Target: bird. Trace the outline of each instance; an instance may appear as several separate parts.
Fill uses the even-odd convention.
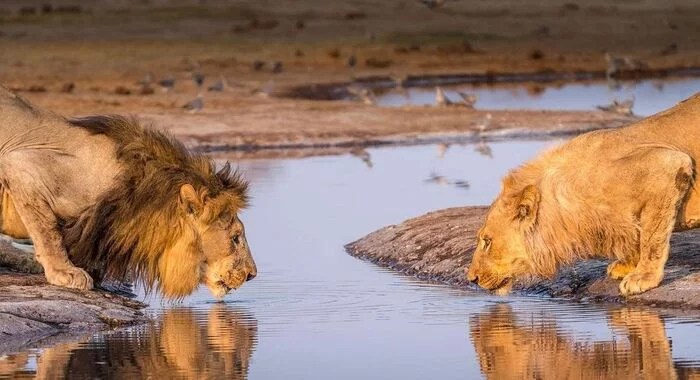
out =
[[[483,140],[481,140],[475,147],[475,151],[480,154],[489,158],[493,158],[493,155],[491,147]]]
[[[146,87],[144,86],[149,86],[152,84],[153,80],[153,74],[149,72],[149,73],[146,74],[143,79],[137,82],[137,84]]]
[[[454,180],[456,181],[452,181],[452,185],[453,185],[458,188],[464,189],[468,189],[470,187],[470,183],[468,181],[462,180]]]
[[[614,99],[609,105],[603,106],[597,106],[598,109],[606,112],[610,112],[625,115],[633,115],[632,110],[634,103],[635,99],[633,95],[633,97],[624,101],[619,101],[618,99]]]
[[[355,67],[357,63],[357,60],[355,56],[354,55],[350,55],[347,59],[347,66],[350,67]]]
[[[442,186],[448,185],[450,183],[449,182],[445,176],[440,175],[435,172],[431,172],[429,176],[424,182],[431,183],[436,183]]]
[[[649,68],[646,62],[629,57],[620,57],[611,55],[607,50],[604,55],[605,59],[607,63],[606,72],[606,78],[610,79],[617,73],[621,70],[626,69],[633,70],[637,70]]]
[[[668,29],[669,28],[671,30],[677,30],[678,28],[677,24],[673,23],[668,17],[669,16],[665,16],[664,19],[664,23]]]
[[[474,106],[478,99],[476,95],[458,91],[457,94],[461,97],[461,101],[460,105],[461,105],[468,108],[474,108]]]
[[[439,143],[437,147],[438,147],[438,158],[443,160],[450,146],[450,144],[444,143]]]
[[[188,102],[181,107],[186,110],[190,113],[194,113],[198,112],[202,110],[204,106],[203,98],[202,93],[198,94],[196,98]]]
[[[407,75],[390,74],[390,79],[394,82],[395,86],[399,88],[403,88],[407,79]]]
[[[433,9],[441,7],[445,5],[446,0],[418,0],[419,2],[429,9]]]
[[[258,95],[262,97],[268,97],[274,92],[275,84],[273,80],[269,80],[263,88],[256,88],[251,91],[252,96],[253,95]]]
[[[487,113],[483,119],[479,122],[476,125],[477,130],[479,135],[483,134],[490,126],[491,125],[492,117],[491,113]]]
[[[283,65],[281,62],[277,61],[275,61],[272,65],[272,72],[275,73],[279,73],[283,71]]]
[[[371,159],[371,155],[366,149],[362,147],[357,147],[359,148],[351,149],[350,154],[361,159],[365,164],[368,168],[372,168],[373,164]]]
[[[260,60],[256,60],[253,62],[253,66],[252,66],[254,71],[259,71],[263,69],[265,65],[265,62]]]
[[[161,86],[163,91],[169,91],[173,89],[175,85],[176,81],[174,77],[173,76],[169,76],[168,78],[163,79],[158,82],[160,86]]]
[[[453,103],[446,95],[442,89],[438,86],[436,88],[436,98],[435,102],[436,106],[440,106],[441,107],[453,105]]]
[[[192,73],[192,79],[195,84],[199,87],[201,88],[205,80],[205,75],[198,71],[196,71]]]
[[[368,105],[372,105],[376,104],[376,97],[373,91],[368,88],[355,85],[351,85],[346,87],[347,92],[352,95],[355,99],[359,100]]]
[[[606,69],[606,78],[610,79],[616,73],[617,73],[620,68],[624,66],[624,59],[617,57],[612,56],[609,52],[605,52],[604,56],[607,64]]]
[[[677,54],[679,50],[677,43],[674,42],[667,46],[659,52],[663,56]]]
[[[224,76],[221,76],[220,79],[208,88],[208,91],[215,92],[222,92],[226,90],[228,86],[228,82]]]
[[[653,81],[652,82],[652,86],[659,92],[663,92],[665,83],[661,80],[655,80]]]

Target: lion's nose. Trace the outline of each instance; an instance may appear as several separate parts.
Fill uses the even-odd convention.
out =
[[[467,277],[468,281],[478,284],[478,276],[474,271],[470,270],[468,270],[467,273]]]
[[[247,281],[249,281],[256,277],[257,273],[253,272],[251,272],[247,274],[246,282]]]

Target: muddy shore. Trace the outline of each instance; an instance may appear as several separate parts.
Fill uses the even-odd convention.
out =
[[[502,79],[539,81],[600,78],[606,74],[604,51],[642,61],[645,65],[616,72],[618,78],[663,77],[674,71],[691,74],[700,64],[700,6],[693,1],[683,0],[661,7],[652,2],[626,2],[615,6],[604,0],[582,1],[542,0],[536,5],[519,1],[479,2],[455,1],[440,9],[428,9],[413,1],[330,2],[321,0],[297,0],[292,8],[273,2],[241,1],[231,5],[200,7],[198,1],[176,0],[162,2],[86,0],[23,1],[13,0],[0,3],[0,51],[12,54],[0,54],[0,81],[42,107],[70,116],[104,113],[134,114],[171,133],[192,149],[216,152],[227,151],[226,157],[253,158],[294,157],[324,154],[341,154],[372,146],[501,139],[575,134],[595,129],[620,127],[636,118],[600,112],[476,110],[429,107],[378,108],[349,101],[326,102],[315,90],[337,84],[405,78],[407,87],[424,83],[421,78],[433,78],[429,84],[445,84],[456,78],[465,83],[475,78],[486,84]],[[76,292],[47,285],[41,274],[23,274],[0,271],[0,327],[0,353],[45,344],[80,334],[142,322],[141,304],[103,291]],[[468,261],[473,232],[484,210],[460,209],[446,211],[378,232],[348,246],[355,254],[421,277],[464,286],[462,270]],[[524,291],[566,296],[612,298],[617,290],[613,284],[598,280],[603,263],[586,263],[571,277],[564,276],[551,284]],[[679,265],[667,269],[673,289],[665,286],[634,299],[672,294],[687,305],[700,307],[689,271],[696,268]],[[36,263],[27,255],[0,241],[0,265],[37,273]],[[202,92],[205,109],[192,115],[180,107]],[[228,84],[222,93],[207,90],[222,77]],[[680,240],[673,252],[695,247],[693,240]],[[175,79],[175,86],[169,90],[158,84],[161,79]],[[198,87],[192,80],[196,73],[204,76],[204,84]],[[151,84],[137,84],[151,73]],[[479,128],[490,115],[487,129]]]
[[[7,353],[29,348],[46,346],[88,335],[99,331],[143,323],[148,320],[141,310],[145,305],[137,301],[103,290],[84,292],[76,291],[50,285],[46,281],[38,264],[32,258],[32,254],[17,249],[4,240],[0,240],[0,285],[0,353]],[[6,267],[11,267],[14,271],[9,271]]]
[[[700,4],[685,0],[666,5],[649,2],[628,2],[612,5],[606,1],[541,0],[534,4],[515,1],[485,2],[446,1],[445,6],[430,10],[417,1],[386,2],[377,0],[359,2],[295,1],[293,7],[274,2],[246,1],[205,5],[193,0],[170,0],[165,2],[56,0],[47,8],[44,1],[10,1],[0,4],[0,51],[13,52],[0,58],[0,81],[40,105],[65,115],[105,113],[135,114],[154,121],[159,128],[167,128],[191,147],[212,150],[230,149],[245,157],[299,156],[350,151],[350,147],[473,139],[475,126],[489,113],[493,114],[493,135],[520,136],[523,130],[550,126],[573,132],[618,125],[625,121],[617,116],[593,113],[501,111],[410,107],[388,110],[349,101],[322,101],[342,93],[343,85],[358,83],[382,88],[395,87],[398,77],[405,87],[466,82],[489,84],[527,80],[533,87],[550,80],[599,80],[606,75],[605,51],[641,64],[622,67],[612,75],[619,78],[663,77],[670,75],[696,75],[700,62]],[[205,104],[202,112],[190,115],[180,107],[201,93]],[[223,77],[228,84],[221,93],[208,89]],[[172,79],[175,85],[169,89],[158,84],[162,79]],[[200,87],[192,80],[199,75],[203,81]],[[328,97],[321,93],[332,90],[336,95]]]
[[[483,292],[467,281],[465,272],[475,248],[476,234],[483,222],[487,207],[463,207],[436,211],[383,228],[347,245],[346,249],[351,255],[423,280],[447,284],[459,288],[468,288]],[[598,260],[581,262],[572,267],[561,270],[555,279],[534,284],[518,283],[514,290],[518,294],[548,296],[566,299],[651,305],[687,309],[700,309],[700,260],[696,254],[700,249],[700,235],[696,230],[673,234],[670,258],[665,269],[665,278],[660,287],[636,296],[623,298],[618,295],[617,282],[606,277],[607,262]]]

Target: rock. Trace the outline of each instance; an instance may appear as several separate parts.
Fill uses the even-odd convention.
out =
[[[52,341],[66,339],[116,327],[132,325],[148,321],[141,311],[145,305],[137,301],[101,290],[83,292],[49,285],[41,273],[41,267],[33,258],[31,253],[16,248],[8,240],[0,240],[0,308],[0,353],[12,352],[31,346],[41,346],[48,343],[47,338]]]
[[[465,272],[475,248],[476,234],[483,222],[487,207],[462,207],[437,211],[405,221],[398,225],[385,227],[347,245],[346,250],[352,255],[424,280],[435,281],[458,287],[484,291],[467,281]],[[593,260],[579,262],[575,266],[562,269],[554,279],[537,282],[518,282],[515,288],[516,293],[546,295],[555,297],[644,304],[670,307],[700,309],[700,254],[700,234],[693,230],[673,234],[671,241],[671,255],[665,269],[665,278],[660,287],[636,296],[625,298],[618,296],[617,282],[606,277],[607,261]]]

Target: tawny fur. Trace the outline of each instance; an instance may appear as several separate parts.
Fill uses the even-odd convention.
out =
[[[53,284],[83,289],[92,288],[92,279],[85,270],[97,279],[124,279],[128,274],[151,290],[155,285],[165,297],[178,298],[189,294],[202,282],[207,284],[218,297],[255,275],[256,269],[248,248],[243,228],[236,214],[247,205],[247,183],[227,164],[217,171],[213,162],[205,156],[191,153],[175,140],[159,131],[142,127],[137,120],[116,116],[96,116],[70,120],[33,106],[24,99],[0,87],[0,182],[3,192],[3,226],[10,226],[11,217],[18,216],[35,245],[36,257],[44,267],[47,278]],[[212,273],[213,269],[225,272]]]
[[[204,156],[191,154],[177,141],[155,130],[143,129],[136,120],[113,116],[99,116],[69,121],[73,125],[86,129],[94,133],[103,133],[115,141],[118,147],[117,158],[126,168],[116,185],[93,206],[84,211],[77,219],[66,221],[63,230],[64,240],[72,262],[97,278],[122,279],[129,273],[133,274],[149,287],[158,284],[162,292],[176,296],[190,294],[199,283],[201,253],[197,243],[198,235],[184,221],[185,211],[180,203],[180,188],[187,183],[200,191],[200,197],[215,198],[224,192],[231,193],[233,201],[210,211],[209,222],[213,222],[224,212],[236,213],[247,204],[247,185],[237,173],[231,171],[228,165],[216,173],[213,162]],[[174,246],[170,257],[163,257]]]
[[[620,264],[617,268],[634,268],[624,274],[620,292],[627,295],[642,292],[658,285],[663,276],[663,267],[668,256],[670,235],[674,229],[687,229],[700,227],[700,199],[694,187],[696,172],[695,162],[700,153],[700,97],[695,96],[666,111],[620,129],[587,133],[546,152],[508,174],[503,181],[502,191],[492,205],[479,237],[480,241],[468,272],[470,278],[486,288],[506,293],[515,277],[530,275],[552,277],[560,266],[570,264],[577,260],[598,257],[615,259]],[[531,188],[536,197],[523,194]]]

